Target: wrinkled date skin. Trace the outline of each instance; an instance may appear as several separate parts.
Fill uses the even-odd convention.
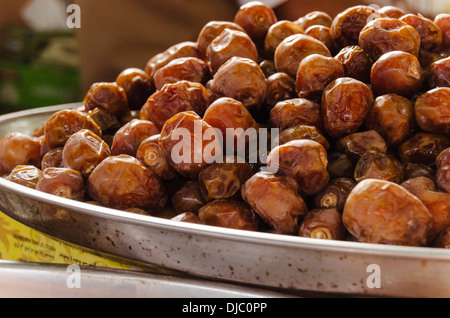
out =
[[[360,47],[368,54],[373,61],[377,60],[384,54],[393,51],[401,51],[406,52],[418,57],[420,46],[420,35],[412,26],[398,19],[390,18],[379,18],[369,22],[361,31],[358,42]]]
[[[399,18],[406,14],[406,13],[402,8],[395,6],[389,5],[387,5],[382,7],[377,11],[381,14],[386,16],[386,17],[398,19]]]
[[[358,5],[348,8],[335,16],[330,27],[330,32],[334,48],[338,51],[347,46],[358,45],[359,36],[361,31],[366,25],[369,20],[369,17],[376,13],[375,9],[371,7],[362,5]]]
[[[344,226],[355,237],[362,242],[383,244],[417,246],[424,246],[427,242],[428,234],[432,221],[432,216],[424,204],[415,196],[398,184],[383,180],[367,179],[357,184],[350,194],[345,205],[342,217]]]
[[[278,174],[292,177],[298,182],[301,193],[308,195],[313,195],[317,193],[325,187],[329,180],[329,175],[327,169],[327,154],[325,148],[319,143],[312,140],[302,139],[304,140],[294,140],[274,148],[270,152],[267,158],[267,167]]]
[[[431,133],[436,133],[450,136],[450,87],[439,87],[428,91],[418,97],[415,103],[414,108],[416,121],[419,127],[424,131]]]
[[[197,45],[199,50],[205,55],[208,47],[214,39],[222,33],[226,29],[235,30],[245,32],[243,28],[235,23],[230,21],[211,21],[206,23],[201,30],[198,35],[197,40]]]
[[[69,168],[46,168],[43,172],[36,185],[36,190],[69,199],[80,201],[84,201],[85,197],[85,180],[80,172]]]
[[[64,145],[71,135],[83,129],[87,129],[102,137],[102,132],[99,126],[87,114],[71,109],[65,109],[55,113],[46,121],[44,133],[46,145],[51,149],[64,146]]]
[[[164,85],[162,89],[154,93],[150,97],[140,110],[140,119],[152,121],[161,129],[167,120],[178,113],[186,111],[193,111],[202,117],[210,102],[210,98],[206,89],[201,83],[186,81],[185,80],[174,83]]]
[[[330,148],[330,144],[320,131],[315,126],[303,125],[302,124],[290,127],[280,132],[279,136],[279,143],[280,145],[284,144],[293,140],[304,139],[314,140],[319,143],[327,150]]]
[[[343,65],[339,60],[333,57],[329,57],[318,54],[311,54],[302,60],[299,65],[296,78],[296,92],[298,93],[298,97],[305,98],[319,102],[322,96],[322,92],[329,83],[340,77],[344,77],[345,73]]]
[[[64,166],[62,155],[64,147],[60,147],[49,150],[48,152],[44,153],[46,154],[42,157],[41,164],[41,169],[44,170],[47,168],[53,167],[58,168],[63,168]]]
[[[265,98],[266,94],[266,77],[257,63],[247,58],[237,57],[232,57],[222,65],[214,76],[211,85],[211,90],[219,97],[230,97],[242,102],[247,109],[252,112],[259,109]]]
[[[164,151],[159,144],[160,134],[154,135],[147,138],[142,141],[139,146],[136,153],[136,158],[140,161],[158,176],[162,180],[169,180],[173,179],[178,175],[174,169],[171,166],[168,160]]]
[[[357,79],[365,83],[370,83],[370,74],[373,63],[372,59],[369,56],[360,46],[356,45],[351,46],[347,46],[343,48],[336,54],[335,58],[343,64],[345,76]]]
[[[325,45],[330,51],[334,48],[333,47],[332,41],[330,33],[330,28],[325,26],[319,25],[313,25],[311,26],[305,30],[305,34],[314,38],[325,44]]]
[[[155,86],[157,90],[161,90],[165,84],[172,84],[181,81],[197,82],[205,85],[211,77],[211,71],[208,63],[202,59],[194,57],[185,57],[172,60],[172,61],[154,73],[154,80]],[[144,105],[147,99],[140,106]]]
[[[115,82],[99,82],[91,85],[83,100],[84,106],[86,111],[91,111],[97,108],[102,108],[110,112],[114,115],[119,119],[130,111],[128,100],[125,90]]]
[[[286,129],[300,124],[314,126],[320,129],[322,126],[322,119],[320,113],[320,104],[304,98],[295,98],[279,102],[274,106],[270,112],[269,122],[272,127],[280,129],[281,132]]]
[[[13,169],[10,174],[5,177],[6,179],[10,181],[30,188],[35,190],[37,183],[43,174],[42,170],[32,165],[19,165]]]
[[[314,54],[320,54],[331,58],[331,53],[324,43],[310,36],[303,34],[294,34],[284,39],[277,47],[275,51],[274,58],[275,66],[279,72],[283,72],[294,78],[296,77],[297,72],[300,62],[307,56]]]
[[[374,130],[380,134],[384,139],[389,147],[394,147],[396,146],[412,135],[416,127],[415,117],[413,104],[411,100],[402,96],[395,94],[388,94],[379,96],[375,99],[374,103],[367,116],[364,124],[366,129],[370,130]]]
[[[268,108],[271,109],[279,102],[297,97],[296,90],[296,81],[291,77],[285,73],[281,72],[276,72],[267,78],[267,86],[266,97],[265,101]]]
[[[406,180],[418,177],[427,177],[433,180],[435,179],[435,175],[436,173],[434,168],[421,164],[407,162],[403,164],[404,178],[404,180]]]
[[[237,158],[232,158],[233,162],[214,163],[204,168],[200,173],[198,179],[201,193],[207,202],[216,199],[222,199],[234,197],[236,194],[240,194],[241,187],[253,174],[251,166],[246,162],[243,163],[237,162]]]
[[[400,51],[391,51],[381,56],[373,65],[371,71],[370,79],[373,91],[376,96],[393,93],[409,98],[410,98],[420,90],[423,80],[423,74],[419,60],[412,54]]]
[[[401,185],[421,200],[430,212],[433,218],[433,222],[427,239],[430,241],[435,238],[438,233],[442,231],[450,225],[450,194],[446,192],[437,191],[434,181],[432,179],[425,177],[417,177],[405,181]]]
[[[296,23],[301,27],[303,31],[306,31],[309,27],[318,25],[321,26],[330,27],[333,21],[333,20],[329,14],[323,11],[312,11],[296,20],[295,23]]]
[[[87,181],[87,193],[91,198],[105,206],[118,209],[139,208],[151,212],[159,211],[165,206],[167,199],[167,192],[159,178],[152,172],[148,169],[137,159],[128,155],[120,155],[118,156],[111,156],[102,161],[93,171],[90,175]]]
[[[315,208],[335,208],[341,213],[343,212],[344,206],[350,193],[357,183],[353,179],[349,178],[336,178],[330,180],[328,184],[318,194],[314,195],[313,204]]]
[[[442,33],[442,40],[441,47],[444,51],[450,49],[450,14],[448,13],[442,13],[437,15],[436,16],[433,22],[438,26]]]
[[[319,209],[314,209],[308,212],[305,216],[299,227],[298,236],[302,237],[306,237],[318,239],[337,240],[344,240],[346,232],[345,228],[342,223],[342,216],[336,208],[321,208]]]
[[[269,29],[264,42],[264,51],[267,58],[273,59],[276,49],[281,42],[286,38],[291,35],[301,33],[303,32],[302,28],[296,23],[291,21],[285,20],[281,20],[272,25]]]
[[[191,212],[197,215],[199,209],[204,206],[207,202],[201,193],[199,183],[197,180],[189,180],[175,193],[171,197],[173,207],[177,213]]]
[[[402,182],[404,177],[403,167],[400,161],[397,160],[393,155],[385,153],[375,148],[373,148],[363,154],[355,166],[354,179],[358,182],[367,179],[378,179],[390,181],[398,184]]]
[[[252,210],[248,204],[240,200],[230,199],[217,199],[206,204],[198,210],[198,217],[201,223],[209,225],[242,230],[257,231],[259,228],[259,218],[256,213]]]
[[[243,28],[246,32],[257,45],[262,45],[266,37],[268,31],[270,27],[278,21],[277,17],[274,11],[269,7],[261,2],[257,1],[251,1],[241,6],[237,12],[234,18],[234,22]]]
[[[64,147],[62,153],[62,159],[64,167],[73,169],[81,172],[84,177],[88,178],[91,173],[99,163],[111,155],[110,147],[98,136],[89,130],[81,130],[74,134],[69,138]]]
[[[19,165],[33,165],[40,168],[41,154],[41,145],[39,138],[18,132],[14,132],[5,136],[0,139],[0,175],[8,174]]]
[[[178,58],[187,57],[194,57],[202,59],[205,59],[205,56],[199,48],[196,42],[190,41],[185,41],[173,45],[162,52],[157,54],[150,58],[145,67],[144,71],[153,79],[155,72],[173,60]]]
[[[225,29],[222,33],[211,42],[207,49],[206,56],[210,64],[212,74],[215,74],[220,67],[230,58],[237,56],[250,59],[258,63],[258,52],[256,46],[247,33],[235,30]]]
[[[432,51],[437,49],[441,47],[442,41],[442,32],[440,28],[431,20],[421,15],[411,14],[406,14],[399,19],[415,28],[420,36],[420,47],[425,50]]]
[[[168,120],[162,129],[160,136],[159,143],[163,149],[172,167],[181,175],[189,179],[196,179],[203,168],[214,161],[216,156],[216,151],[222,151],[218,136],[216,130],[194,112],[182,112],[177,114]]]
[[[387,145],[385,141],[376,131],[372,130],[368,130],[351,134],[337,140],[336,143],[336,150],[341,153],[345,153],[351,160],[356,163],[366,152],[373,148],[377,149],[385,154],[387,151]]]
[[[96,108],[87,113],[88,117],[92,119],[99,127],[102,132],[102,135],[109,134],[107,133],[113,134],[120,128],[121,124],[115,115],[105,109],[101,108]]]
[[[299,190],[297,182],[292,178],[287,176],[278,176],[268,172],[258,172],[251,177],[242,187],[241,191],[242,197],[259,216],[272,228],[279,233],[292,234],[298,230],[299,218],[307,213],[308,209],[303,199],[298,193]]]
[[[341,77],[330,83],[325,89],[322,96],[321,109],[321,115],[323,119],[324,129],[329,135],[335,138],[341,138],[349,134],[355,133],[362,125],[374,101],[374,97],[372,92],[368,86],[362,82],[352,78],[345,77]]]
[[[138,119],[134,119],[124,125],[116,132],[114,136],[113,141],[111,148],[111,154],[115,156],[122,154],[126,154],[132,156],[136,156],[137,149],[138,149],[142,141],[147,138],[154,135],[158,135],[160,133],[160,129],[153,122],[146,120]]]
[[[450,146],[450,139],[448,136],[423,132],[418,132],[399,145],[398,149],[398,153],[403,163],[407,162],[421,164],[428,166],[435,166],[437,156],[444,150]]]
[[[136,110],[140,109],[149,97],[154,91],[154,86],[153,82],[151,78],[144,70],[137,68],[127,68],[122,71],[117,77],[115,81],[125,92],[127,98],[129,109]]]
[[[443,58],[431,64],[429,69],[428,76],[428,84],[430,89],[441,87],[450,87],[450,57],[446,57],[448,58]]]
[[[450,193],[450,148],[447,148],[441,152],[440,153],[437,157],[436,160],[436,169],[437,167],[436,176],[436,183],[440,188],[449,193]]]

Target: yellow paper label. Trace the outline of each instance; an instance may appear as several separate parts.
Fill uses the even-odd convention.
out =
[[[26,226],[20,223],[1,212],[0,213],[0,259],[6,260],[17,261],[60,264],[74,264],[82,266],[91,266],[121,269],[140,269],[141,264],[136,264],[135,262],[95,251],[51,237],[43,233]]]

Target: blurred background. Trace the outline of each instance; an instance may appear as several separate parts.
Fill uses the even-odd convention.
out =
[[[202,27],[210,20],[232,20],[239,6],[246,1],[242,0],[39,0],[0,0],[0,113],[4,113],[38,107],[81,101],[91,83],[103,81],[113,81],[122,70],[128,67],[144,68],[149,58],[174,44],[184,41],[195,41]],[[393,5],[400,7],[408,12],[419,12],[430,18],[441,12],[450,13],[450,0],[372,0],[368,1],[338,0],[265,0],[272,5],[279,19],[295,20],[312,11],[324,11],[333,17],[338,13],[351,6],[362,4]],[[79,6],[80,12],[69,10],[71,3]],[[72,24],[73,29],[67,26],[68,18]]]

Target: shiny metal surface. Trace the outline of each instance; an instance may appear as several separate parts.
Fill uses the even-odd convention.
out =
[[[446,249],[392,246],[339,241],[329,241],[266,233],[243,231],[186,223],[180,223],[156,217],[137,215],[60,198],[23,187],[2,179],[0,183],[0,210],[22,223],[52,236],[99,251],[166,268],[184,272],[200,277],[279,288],[286,290],[323,292],[377,296],[418,297],[450,297],[450,251]],[[59,107],[39,109],[0,117],[0,136],[12,131],[30,132],[47,118]]]
[[[189,278],[130,271],[59,265],[0,261],[0,298],[130,298],[235,298],[282,298],[287,296],[283,294],[259,289],[209,281],[188,279]]]

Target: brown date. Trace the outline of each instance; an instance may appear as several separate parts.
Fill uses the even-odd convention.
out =
[[[324,129],[329,135],[335,138],[341,138],[349,134],[355,133],[362,125],[373,103],[374,99],[373,93],[369,87],[361,81],[347,77],[341,77],[330,83],[325,89],[322,96],[321,109],[321,115],[323,119]]]
[[[167,158],[174,169],[183,176],[189,179],[197,179],[198,175],[203,168],[214,161],[219,153],[222,153],[221,145],[216,130],[194,112],[182,112],[175,115],[167,121],[161,131],[159,142],[165,153]]]
[[[87,181],[87,194],[94,200],[105,206],[118,209],[139,208],[151,212],[155,212],[160,210],[165,206],[167,199],[167,192],[159,178],[151,171],[147,168],[137,159],[128,155],[120,155],[118,156],[111,156],[103,160],[91,173]]]
[[[432,167],[421,164],[407,162],[403,164],[404,178],[404,180],[406,180],[418,177],[425,177],[429,178],[433,180],[435,179],[435,171]]]
[[[198,210],[198,217],[201,223],[208,225],[242,230],[257,231],[259,227],[259,219],[256,213],[252,210],[248,204],[240,200],[230,199],[217,199],[206,204]]]
[[[46,168],[43,172],[36,185],[36,190],[69,199],[80,201],[84,201],[85,197],[85,180],[80,172],[69,168]]]
[[[149,137],[143,140],[139,145],[136,154],[136,158],[144,164],[148,168],[156,174],[162,180],[169,180],[174,179],[177,175],[176,171],[172,168],[169,162],[163,149],[159,144],[160,135],[158,134]]]
[[[307,30],[309,27],[318,25],[321,26],[330,27],[333,21],[332,17],[327,13],[323,11],[312,11],[310,12],[309,12],[305,15],[297,19],[295,22],[297,24],[302,28],[303,32]]]
[[[331,179],[327,185],[318,193],[314,196],[313,200],[313,204],[315,208],[336,208],[338,212],[342,213],[346,202],[348,197],[350,193],[357,183],[351,178],[339,178]]]
[[[379,179],[393,182],[398,184],[402,182],[404,178],[403,165],[393,155],[383,152],[376,148],[372,148],[363,154],[355,166],[354,179],[358,182],[367,179]]]
[[[279,144],[284,144],[293,140],[302,139],[306,139],[313,140],[319,143],[327,150],[329,149],[330,145],[328,141],[317,128],[318,127],[305,125],[300,124],[295,126],[290,127],[280,132],[279,136]]]
[[[102,132],[102,134],[109,133],[114,134],[115,131],[120,128],[121,123],[119,121],[115,115],[103,108],[96,108],[91,111],[88,112],[88,117],[92,119],[99,127]]]
[[[250,1],[241,6],[235,15],[234,20],[235,23],[241,26],[256,44],[259,45],[263,44],[268,31],[270,27],[278,21],[277,17],[274,11],[268,6],[261,2],[257,1]]]
[[[374,130],[368,130],[355,133],[348,135],[337,140],[335,146],[337,151],[341,153],[345,153],[352,161],[356,163],[365,153],[371,149],[375,148],[384,153],[386,153],[388,149],[387,145],[384,139]]]
[[[450,194],[448,193],[437,190],[434,182],[432,179],[425,177],[417,177],[404,181],[401,185],[410,192],[421,200],[423,204],[427,207],[432,216],[433,220],[431,228],[428,235],[428,240],[430,241],[435,238],[438,233],[442,231],[450,225]]]
[[[281,20],[272,25],[269,29],[265,38],[264,45],[264,52],[267,58],[273,59],[275,51],[278,46],[284,39],[293,34],[302,33],[302,28],[297,24],[291,21],[285,20]]]
[[[198,215],[192,212],[184,212],[182,213],[177,215],[170,219],[177,222],[184,222],[197,224],[201,224],[200,219],[199,221]]]
[[[131,156],[135,156],[139,146],[143,140],[151,136],[160,134],[160,129],[156,125],[156,124],[148,120],[134,119],[129,122],[121,127],[114,135],[113,142],[111,148],[111,154],[115,156],[122,154],[126,154]]]
[[[432,247],[443,248],[450,248],[450,226],[448,227],[439,233],[432,243],[431,245]]]
[[[201,83],[186,81],[185,80],[174,83],[164,85],[162,89],[151,95],[140,111],[140,119],[152,121],[154,123],[161,129],[167,120],[178,113],[186,111],[193,111],[202,116],[210,103],[210,99],[207,90]]]
[[[238,194],[240,194],[241,187],[253,174],[251,166],[246,162],[239,162],[236,157],[231,157],[230,163],[226,161],[227,157],[222,163],[216,162],[206,167],[200,172],[198,176],[200,191],[207,202],[216,199],[222,199],[235,197]]]
[[[270,112],[269,122],[272,127],[280,129],[280,131],[300,124],[314,126],[318,128],[322,128],[322,119],[320,113],[320,104],[304,98],[294,98],[279,102],[274,106]]]
[[[196,82],[205,85],[211,77],[211,74],[209,64],[204,60],[194,57],[185,57],[183,58],[178,58],[173,60],[154,73],[154,80],[155,86],[157,90],[161,90],[165,84],[172,84],[183,80],[191,82]],[[150,95],[141,105],[144,105]]]
[[[46,145],[51,149],[64,146],[64,145],[71,135],[82,129],[86,129],[90,130],[102,138],[102,131],[95,121],[86,114],[79,111],[69,109],[65,109],[56,112],[46,121],[44,133]]]
[[[247,58],[237,57],[232,57],[220,67],[216,74],[215,74],[211,84],[211,89],[216,96],[221,97],[230,97],[242,102],[247,109],[252,112],[259,109],[266,96],[266,77],[257,63]]]
[[[42,170],[32,165],[17,165],[5,178],[10,181],[30,188],[35,189],[37,184],[43,173]]]
[[[64,167],[73,169],[81,172],[84,177],[88,178],[91,173],[99,163],[111,155],[110,147],[98,136],[89,130],[80,130],[68,139],[62,151],[62,159]]]
[[[198,35],[197,40],[197,45],[199,50],[205,55],[208,47],[213,40],[222,33],[223,30],[227,28],[228,29],[240,31],[245,32],[243,28],[235,23],[230,21],[211,21],[206,23],[201,30]]]
[[[294,78],[296,77],[297,72],[300,62],[307,56],[313,54],[320,54],[331,58],[331,53],[325,44],[311,36],[299,33],[300,34],[294,34],[284,39],[276,48],[274,56],[274,61],[278,72],[283,72]]]
[[[182,213],[189,212],[193,213],[197,215],[199,209],[207,203],[207,202],[201,193],[199,183],[197,180],[188,180],[177,192],[173,194],[171,198],[173,207],[177,213]]]
[[[115,81],[125,92],[128,101],[128,105],[130,109],[135,110],[140,109],[144,104],[149,97],[154,91],[154,86],[153,82],[151,78],[144,70],[137,68],[126,68],[118,75]]]
[[[362,29],[358,39],[358,43],[362,49],[366,52],[375,63],[383,54],[394,51],[401,51],[406,52],[418,57],[420,46],[420,35],[412,26],[398,19],[392,18],[378,18],[371,21]]]
[[[415,131],[416,126],[413,103],[410,99],[393,93],[391,93],[376,97],[374,103],[367,116],[364,125],[366,129],[378,132],[385,141],[389,147],[395,147],[411,135]]]
[[[37,137],[30,136],[26,134],[18,132],[14,132],[4,136],[0,140],[0,175],[8,174],[19,165],[33,165],[40,168],[41,154],[41,143]]]
[[[450,147],[450,139],[448,136],[423,132],[417,132],[398,146],[398,153],[403,163],[407,162],[421,164],[432,167],[436,165],[436,159],[440,152]]]
[[[424,246],[427,242],[428,234],[432,221],[432,216],[424,204],[415,196],[398,184],[384,180],[368,179],[357,184],[350,194],[345,205],[342,217],[344,226],[355,238],[362,242],[384,244],[418,246]]]
[[[311,54],[302,60],[299,65],[296,77],[296,91],[299,97],[308,99],[319,102],[322,96],[322,93],[326,86],[337,78],[344,77],[345,74],[343,64],[338,59],[318,54]]]
[[[206,56],[210,65],[211,73],[215,74],[220,67],[229,59],[236,56],[246,58],[258,63],[258,52],[256,46],[249,36],[244,32],[225,28],[222,33],[213,40],[207,49]]]
[[[119,119],[130,111],[128,100],[125,90],[115,82],[99,82],[91,85],[83,100],[85,111],[89,112],[97,108],[102,108],[108,111],[114,115]]]
[[[450,87],[438,87],[421,94],[417,99],[414,105],[415,118],[418,125],[422,130],[431,133],[436,133],[450,136]]]
[[[285,175],[293,178],[298,182],[301,193],[308,195],[314,195],[323,189],[329,181],[329,175],[327,169],[327,153],[324,147],[319,143],[312,140],[303,139],[299,140],[294,140],[274,148],[270,152],[267,157],[267,169],[281,175]]]
[[[433,51],[440,48],[442,43],[442,31],[432,20],[421,15],[415,14],[406,14],[398,20],[402,21],[415,28],[420,36],[420,47],[425,50]]]
[[[308,209],[302,197],[298,194],[299,188],[298,184],[293,178],[286,176],[278,176],[268,172],[258,172],[251,177],[241,188],[242,197],[250,206],[271,228],[280,233],[293,234],[298,230],[299,218],[307,213]]]
[[[436,176],[436,183],[438,187],[449,193],[450,193],[450,148],[446,148],[440,152],[436,159],[436,169],[437,167]]]
[[[63,168],[64,164],[62,158],[62,154],[64,147],[59,147],[50,150],[47,152],[45,154],[42,158],[41,163],[41,169],[44,170],[47,168],[53,167],[58,168]]]
[[[342,223],[342,217],[340,212],[335,208],[319,208],[311,210],[307,213],[301,223],[297,234],[301,237],[306,237],[318,239],[337,240],[344,240],[346,232],[345,228]]]
[[[382,55],[373,65],[371,70],[370,79],[371,84],[374,94],[378,96],[390,93],[394,93],[405,97],[410,98],[420,90],[423,80],[423,72],[419,60],[415,55],[401,51],[392,51]]]
[[[439,87],[450,87],[450,57],[446,57],[433,62],[430,66],[428,74],[428,84],[431,89]]]
[[[382,7],[377,11],[381,14],[386,16],[390,18],[395,18],[397,19],[401,17],[406,14],[405,10],[399,7],[391,5],[387,5]]]
[[[281,72],[276,72],[267,78],[267,84],[266,97],[265,102],[270,111],[278,102],[297,97],[295,88],[296,84],[294,79],[290,76],[285,73]]]
[[[329,174],[331,179],[343,177],[348,178],[353,178],[354,176],[355,163],[348,155],[344,153],[334,152],[330,152],[328,155],[328,163],[327,170]]]
[[[373,63],[372,59],[369,56],[361,47],[357,45],[352,46],[347,46],[343,48],[336,54],[335,58],[339,60],[343,64],[345,76],[353,78],[361,81],[365,83],[370,83],[370,74]]]
[[[450,49],[450,14],[448,13],[441,13],[437,15],[436,15],[433,22],[441,29],[442,35],[442,40],[441,47],[444,51]]]
[[[311,26],[305,30],[304,34],[312,37],[320,41],[325,44],[325,45],[329,50],[333,50],[333,45],[330,33],[330,28],[322,25],[313,25]]]
[[[358,45],[358,41],[361,30],[366,26],[367,22],[372,15],[376,14],[376,9],[369,6],[361,5],[357,5],[346,9],[335,16],[330,27],[330,32],[334,48],[338,51],[347,46]]]

